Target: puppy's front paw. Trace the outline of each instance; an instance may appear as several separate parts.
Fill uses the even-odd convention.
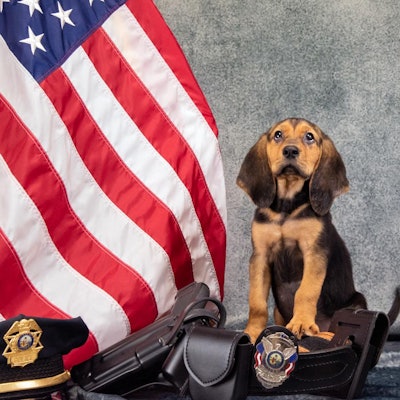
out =
[[[319,328],[314,319],[310,318],[298,317],[294,316],[291,321],[287,324],[286,328],[290,330],[299,340],[303,335],[311,336],[319,334]]]

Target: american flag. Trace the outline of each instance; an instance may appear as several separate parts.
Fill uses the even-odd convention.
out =
[[[226,211],[224,179],[216,125],[209,107],[176,40],[152,0],[0,0],[0,320],[21,314],[54,318],[82,317],[91,331],[87,343],[66,358],[67,367],[82,361],[152,322],[171,308],[177,290],[193,281],[206,282],[215,298],[223,297],[226,236]]]

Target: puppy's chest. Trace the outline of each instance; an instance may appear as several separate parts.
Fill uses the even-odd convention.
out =
[[[277,213],[269,209],[259,209],[253,222],[252,232],[253,244],[257,252],[265,255],[270,263],[283,258],[285,262],[298,261],[302,258],[302,253],[314,247],[317,243],[323,228],[321,221],[314,217],[306,214],[301,215],[302,209],[290,214]]]
[[[297,234],[295,224],[285,223],[281,225],[273,223],[270,223],[268,227],[265,227],[268,232],[266,237],[264,238],[262,247],[266,254],[267,258],[270,263],[276,263],[278,260],[285,264],[293,264],[293,261],[301,259],[302,255],[300,244],[303,240]]]

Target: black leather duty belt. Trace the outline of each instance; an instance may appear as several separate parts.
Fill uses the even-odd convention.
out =
[[[388,336],[389,328],[400,312],[400,289],[398,287],[393,305],[388,314],[373,311],[344,309],[335,313],[328,332],[298,341],[291,332],[281,326],[266,327],[254,346],[245,333],[224,328],[226,313],[222,303],[208,297],[210,290],[203,284],[192,284],[180,290],[171,313],[113,346],[95,355],[71,370],[73,382],[88,391],[117,394],[130,399],[148,397],[146,392],[156,387],[184,395],[190,394],[193,400],[244,400],[248,395],[263,396],[272,396],[288,394],[311,394],[350,399],[360,396],[369,370],[376,365]]]
[[[189,372],[189,393],[194,400],[207,399],[211,400],[238,399],[245,399],[248,395],[267,396],[294,394],[311,394],[350,399],[360,396],[368,372],[378,361],[389,330],[389,319],[385,313],[362,310],[341,310],[335,314],[329,331],[333,334],[331,339],[312,337],[298,342],[289,331],[283,327],[275,326],[265,329],[259,337],[255,346],[250,343],[247,336],[234,331],[224,331],[202,326],[195,327],[186,340],[184,355],[186,368]],[[306,346],[311,347],[310,351],[303,351]]]

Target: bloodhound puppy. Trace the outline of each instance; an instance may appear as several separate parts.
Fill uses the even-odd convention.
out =
[[[342,308],[367,308],[366,301],[363,295],[355,291],[350,254],[332,222],[330,208],[335,198],[349,190],[344,164],[332,141],[316,125],[305,120],[295,118],[281,121],[266,132],[250,150],[243,161],[237,180],[238,185],[246,192],[257,206],[252,224],[252,238],[253,250],[249,267],[249,319],[245,330],[254,342],[259,334],[266,326],[268,319],[267,301],[271,288],[275,302],[274,320],[276,324],[286,326],[299,338],[304,335],[314,335],[329,328],[330,320],[335,311]]]

